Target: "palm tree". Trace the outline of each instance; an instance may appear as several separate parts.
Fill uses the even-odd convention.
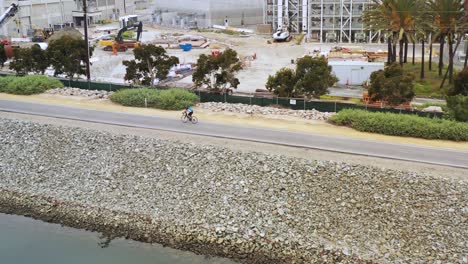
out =
[[[385,31],[390,34],[393,45],[392,50],[390,51],[393,57],[393,62],[396,61],[396,44],[399,43],[399,59],[401,66],[403,63],[403,46],[405,41],[409,36],[410,32],[414,32],[416,23],[416,18],[421,9],[422,0],[373,0],[373,4],[368,6],[368,9],[364,11],[363,20],[367,29],[373,28]]]
[[[439,75],[442,76],[443,62],[443,58],[445,39],[447,39],[447,43],[449,50],[449,63],[448,67],[449,81],[450,85],[453,81],[453,60],[454,54],[453,45],[457,34],[462,34],[466,22],[464,16],[464,5],[462,0],[432,0],[427,3],[433,16],[434,25],[440,38],[439,71]]]

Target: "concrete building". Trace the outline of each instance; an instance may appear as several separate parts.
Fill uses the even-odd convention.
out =
[[[66,25],[82,26],[83,17],[82,6],[82,0],[28,0],[22,1],[0,0],[0,8],[2,12],[8,8],[12,2],[19,5],[19,11],[3,28],[1,34],[10,37],[22,37],[32,33],[30,29],[38,28],[53,27],[60,28]],[[88,13],[90,24],[94,23],[101,19],[116,19],[120,16],[127,14],[132,14],[135,10],[133,1],[125,0],[87,0],[88,8]]]
[[[210,27],[216,24],[221,25],[226,25],[226,21],[229,26],[240,26],[261,24],[263,20],[263,16],[264,0],[176,0],[160,0],[155,2],[156,14],[154,18],[155,22],[159,24],[181,27],[196,27],[201,28]]]
[[[371,32],[364,30],[364,26],[361,17],[363,10],[373,1],[369,0],[265,0],[264,5],[264,23],[272,25],[273,30],[286,28],[291,32],[301,32],[306,33],[309,38],[324,42],[378,42],[381,36],[379,32]]]
[[[135,6],[134,1],[124,0],[86,0],[87,2],[88,15],[89,19],[89,24],[92,24],[104,19],[117,20],[119,16],[122,16],[128,14],[133,14],[135,10]],[[75,0],[75,7],[72,11],[73,20],[76,26],[80,27],[83,26],[83,0]]]

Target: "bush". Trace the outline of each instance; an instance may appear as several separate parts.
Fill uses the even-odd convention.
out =
[[[120,90],[112,94],[110,98],[112,102],[126,106],[137,107],[145,107],[145,98],[147,107],[168,110],[182,110],[188,105],[193,105],[198,100],[198,96],[186,90],[180,89],[159,90],[147,88],[139,88],[137,89],[126,89]]]
[[[468,68],[465,68],[456,75],[454,79],[454,86],[449,89],[448,94],[450,96],[461,95],[468,96]]]
[[[314,58],[310,56],[305,56],[298,59],[296,65],[296,69],[284,68],[280,69],[275,75],[270,75],[265,86],[268,90],[281,97],[292,97],[305,96],[317,98],[327,93],[329,87],[334,85],[338,80],[332,73],[332,67],[328,65],[327,59],[321,57],[317,58]]]
[[[447,107],[449,110],[449,115],[455,119],[455,120],[463,122],[468,122],[468,96],[458,95],[456,96],[449,96],[446,98],[447,102]]]
[[[411,102],[415,95],[414,90],[414,76],[405,72],[399,64],[395,63],[389,65],[383,70],[376,71],[371,74],[370,79],[369,95],[372,101],[382,100],[387,102],[392,105],[397,105],[408,102]]]
[[[460,141],[468,141],[468,124],[459,122],[441,119],[435,119],[409,115],[404,115],[389,113],[374,113],[361,110],[356,110],[346,109],[341,111],[330,119],[331,123],[338,125],[348,126],[360,131],[389,135],[413,137],[428,139],[438,139]]]
[[[51,78],[41,75],[27,75],[29,76],[19,77],[9,76],[0,78],[0,92],[8,93],[12,94],[25,95],[37,94],[42,93],[50,89],[57,88],[63,88],[63,84],[59,80]]]

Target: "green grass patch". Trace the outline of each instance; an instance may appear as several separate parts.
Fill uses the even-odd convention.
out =
[[[29,76],[18,77],[14,76],[0,77],[0,92],[21,95],[26,95],[37,94],[42,93],[50,89],[59,88],[63,88],[63,84],[59,80],[42,75],[27,75]]]
[[[198,96],[193,93],[186,90],[180,89],[159,90],[148,88],[138,88],[134,89],[126,89],[120,90],[112,94],[110,98],[111,101],[121,105],[135,107],[147,107],[168,110],[182,110],[188,105],[194,105],[198,98]]]
[[[297,37],[296,42],[297,45],[301,45],[303,40],[305,36],[305,35],[306,34],[302,33]]]
[[[429,63],[425,62],[425,78],[420,80],[421,63],[419,62],[414,64],[413,66],[411,62],[404,64],[403,69],[405,72],[410,73],[416,76],[415,82],[414,89],[416,96],[422,97],[443,98],[445,97],[449,87],[447,78],[444,85],[441,90],[440,85],[443,79],[443,75],[441,76],[438,75],[438,67],[437,63],[433,61],[432,71],[429,71]],[[444,75],[448,67],[444,67],[443,73]]]
[[[343,98],[342,97],[327,95],[326,93],[325,95],[321,95],[319,98],[322,100],[338,101],[343,100]]]
[[[329,101],[345,101],[350,102],[356,104],[362,104],[362,99],[357,98],[353,98],[343,97],[327,95],[327,94],[325,95],[321,95],[319,98],[319,99]]]
[[[460,141],[468,141],[468,123],[459,122],[442,119],[421,117],[414,115],[406,115],[390,113],[377,113],[360,110],[344,109],[331,118],[330,122],[337,125],[346,126],[353,128],[359,131],[383,134],[387,135],[411,137],[430,139],[436,139]]]

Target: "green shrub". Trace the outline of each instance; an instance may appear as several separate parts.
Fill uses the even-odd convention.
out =
[[[346,109],[341,111],[330,119],[330,122],[337,125],[348,126],[360,131],[389,135],[413,137],[429,139],[437,139],[461,141],[468,141],[468,123],[459,122],[441,119],[420,117],[415,115],[404,115],[389,113],[375,113],[362,110],[356,110]]]
[[[305,35],[306,34],[302,33],[297,37],[296,42],[297,45],[301,45],[303,40],[305,36]]]
[[[17,77],[12,76],[4,77],[0,77],[0,92],[10,93],[11,94],[26,95],[37,94],[42,93],[50,89],[57,88],[63,88],[63,84],[59,80],[51,78],[41,75],[27,75],[29,76]]]
[[[167,110],[182,110],[188,105],[192,105],[199,99],[196,95],[186,90],[180,89],[159,90],[147,88],[139,88],[137,89],[126,89],[120,90],[112,94],[110,98],[112,102],[126,106],[139,107],[145,107],[145,98],[146,100],[146,106],[148,107]]]
[[[5,76],[7,77],[0,77],[0,92],[5,93],[7,92],[7,88],[9,83],[13,82],[14,79],[19,77],[9,76]]]
[[[452,96],[461,95],[468,96],[468,68],[465,68],[457,74],[455,75],[453,87],[450,88],[447,95]]]
[[[449,115],[455,119],[455,120],[463,122],[468,122],[468,96],[458,95],[456,96],[449,96],[446,98],[447,102],[447,107],[449,110]]]

